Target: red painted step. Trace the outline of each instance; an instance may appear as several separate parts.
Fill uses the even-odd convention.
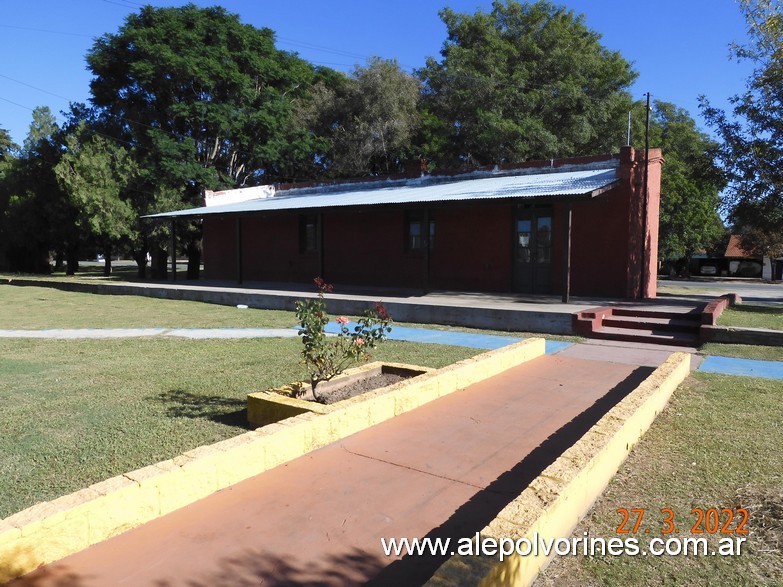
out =
[[[640,307],[611,307],[595,308],[580,312],[574,317],[574,331],[589,338],[693,347],[699,345],[702,305],[695,307],[675,307],[665,306],[660,308]]]
[[[698,333],[682,332],[675,332],[659,330],[622,328],[610,327],[600,327],[592,332],[590,337],[599,339],[649,343],[679,346],[694,347],[699,345],[699,338]]]
[[[669,331],[692,332],[699,329],[699,322],[678,317],[674,318],[666,316],[632,316],[628,315],[620,316],[613,315],[610,317],[603,318],[602,325],[606,327],[659,330]]]
[[[681,310],[676,310],[672,307],[667,307],[667,309],[637,308],[615,307],[611,307],[612,313],[615,316],[650,317],[664,317],[695,321],[700,323],[702,310],[700,306],[695,308],[685,307]]]

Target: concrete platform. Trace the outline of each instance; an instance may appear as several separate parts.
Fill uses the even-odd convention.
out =
[[[423,324],[438,324],[507,331],[523,331],[556,334],[573,334],[571,314],[588,308],[616,303],[618,300],[573,298],[570,304],[563,304],[559,296],[544,296],[440,291],[427,293],[393,288],[358,287],[335,284],[335,292],[327,295],[327,310],[334,314],[359,315],[376,301],[382,300],[396,321]],[[12,285],[53,287],[63,290],[115,295],[138,295],[160,298],[199,301],[224,305],[245,305],[256,308],[294,311],[296,300],[316,296],[315,288],[304,284],[249,282],[239,286],[231,282],[205,281],[153,283],[149,282],[76,281],[24,277],[10,280]]]
[[[658,367],[672,352],[685,352],[690,353],[691,361],[690,370],[696,370],[703,360],[703,356],[696,354],[697,349],[691,347],[669,346],[658,344],[591,339],[587,339],[582,343],[572,345],[562,350],[558,351],[558,355],[575,358],[652,367]]]
[[[384,557],[380,542],[381,537],[468,537],[483,527],[566,448],[652,371],[652,367],[568,357],[561,354],[539,358],[222,491],[196,503],[12,582],[12,586],[79,585],[290,585],[295,584],[356,585],[368,582],[387,585],[416,585],[424,582],[447,556]]]

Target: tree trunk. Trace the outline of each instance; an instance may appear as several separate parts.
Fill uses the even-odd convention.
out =
[[[64,266],[65,262],[65,254],[62,249],[58,249],[55,255],[55,260],[54,271],[59,272],[63,271]]]
[[[112,271],[112,267],[111,260],[112,250],[110,245],[106,244],[104,247],[104,266],[103,275],[107,277],[111,275]]]
[[[74,275],[79,270],[78,251],[78,247],[75,243],[67,246],[66,251],[66,275]]]
[[[161,248],[158,244],[151,250],[152,260],[152,278],[158,280],[168,280],[168,267],[167,263],[168,257],[168,250]]]
[[[137,277],[141,279],[146,279],[147,270],[146,270],[148,261],[147,258],[147,252],[144,250],[141,251],[137,250],[133,252],[133,257],[137,265]]]

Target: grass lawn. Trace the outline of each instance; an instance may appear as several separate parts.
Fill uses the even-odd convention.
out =
[[[304,369],[298,362],[301,344],[298,339],[188,340],[160,337],[137,339],[75,340],[0,339],[0,400],[4,406],[0,418],[0,519],[38,502],[55,498],[100,480],[177,455],[193,448],[238,434],[245,429],[245,394],[304,378]],[[0,285],[0,329],[21,329],[129,327],[291,327],[297,322],[293,312],[240,309],[227,306],[130,296],[95,295],[35,287],[17,287]],[[389,341],[374,354],[374,358],[439,367],[482,352],[477,349]]]
[[[301,344],[297,339],[191,340],[158,337],[141,339],[78,340],[0,339],[0,507],[0,519],[35,503],[63,495],[112,476],[177,455],[192,448],[236,435],[245,429],[245,394],[299,379],[305,374],[297,359]],[[675,393],[671,402],[639,444],[573,537],[615,537],[620,518],[616,508],[646,508],[648,519],[661,519],[660,508],[669,507],[676,513],[676,524],[687,531],[694,523],[692,508],[746,507],[751,511],[749,539],[741,557],[558,557],[538,582],[539,587],[590,585],[783,585],[783,422],[781,409],[782,381],[694,373]],[[115,327],[291,327],[296,321],[293,313],[257,310],[129,296],[89,295],[44,288],[0,286],[0,327],[17,329]],[[478,353],[477,349],[387,341],[373,358],[439,367]],[[702,353],[783,361],[783,347],[705,344]],[[525,337],[525,333],[496,333]]]
[[[104,479],[174,456],[193,448],[239,434],[245,430],[245,395],[250,392],[301,379],[305,373],[297,358],[302,343],[296,339],[213,340],[151,339],[74,340],[0,339],[0,403],[0,519],[33,504],[58,497]],[[375,354],[373,358],[439,367],[479,353],[477,349],[387,341]]]
[[[573,533],[573,537],[583,537],[586,531],[593,537],[633,537],[615,533],[621,518],[617,508],[645,508],[644,524],[652,527],[651,534],[636,534],[643,548],[648,538],[661,537],[662,508],[669,507],[675,514],[675,525],[683,531],[678,537],[689,536],[696,517],[691,508],[747,508],[750,512],[748,540],[740,557],[676,556],[557,557],[536,583],[537,587],[648,585],[783,585],[783,454],[782,383],[778,381],[697,373],[688,378],[675,393],[669,405],[638,444],[606,491]],[[724,535],[715,534],[710,539],[712,546]]]
[[[700,354],[743,358],[759,360],[776,361],[783,361],[783,347],[777,346],[747,345],[741,344],[707,343],[700,348]]]
[[[158,299],[139,296],[115,296],[62,291],[52,288],[25,286],[0,285],[0,329],[101,328],[217,328],[222,327],[245,328],[284,328],[293,326],[297,323],[293,312],[247,309],[188,301]]]
[[[726,310],[722,313],[718,319],[718,326],[757,328],[783,330],[783,308],[770,306],[746,304],[740,304]]]

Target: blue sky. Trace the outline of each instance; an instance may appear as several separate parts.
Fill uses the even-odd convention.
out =
[[[752,65],[729,60],[728,45],[746,40],[744,22],[734,0],[659,0],[652,2],[609,0],[563,0],[556,2],[584,15],[589,28],[602,34],[605,47],[620,52],[640,74],[631,92],[640,100],[648,90],[657,99],[673,102],[689,111],[704,128],[698,113],[698,95],[705,94],[714,104],[728,109],[728,97],[742,91]],[[282,0],[226,0],[220,4],[241,17],[242,22],[272,28],[277,34],[279,48],[299,53],[304,59],[345,71],[375,55],[394,59],[407,69],[422,67],[427,56],[437,57],[447,34],[437,12],[445,5],[459,12],[490,11],[491,0]],[[85,67],[84,56],[96,37],[118,30],[127,14],[137,11],[142,3],[123,0],[35,0],[28,2],[0,0],[0,127],[7,129],[18,144],[24,140],[31,120],[31,110],[37,106],[49,106],[55,114],[66,109],[69,101],[88,101],[90,76]],[[178,6],[186,2],[152,0],[154,6]],[[217,2],[197,0],[193,3],[207,7]]]

